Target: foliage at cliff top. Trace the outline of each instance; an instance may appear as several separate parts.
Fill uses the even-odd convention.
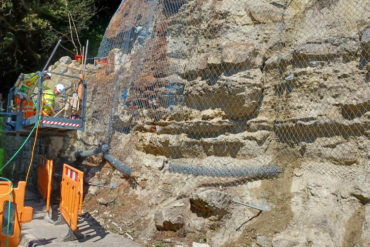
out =
[[[47,58],[59,38],[63,40],[62,46],[64,47],[63,55],[68,51],[70,56],[72,52],[77,52],[75,47],[80,47],[76,39],[76,29],[79,34],[88,28],[97,10],[95,4],[95,0],[34,0],[30,1],[20,0],[2,0],[0,3],[0,52],[1,56],[0,63],[0,76],[1,80],[0,87],[1,92],[7,89],[7,84],[10,80],[14,80],[19,72],[30,72],[41,67]],[[71,25],[76,46],[72,44],[71,31]],[[69,25],[72,18],[76,27],[74,27],[73,22]]]

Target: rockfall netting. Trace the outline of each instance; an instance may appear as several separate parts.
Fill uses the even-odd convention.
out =
[[[106,57],[106,70],[114,73],[113,94],[107,137],[109,143],[114,132],[142,131],[152,133],[159,145],[143,144],[143,150],[168,157],[175,160],[184,158],[214,156],[211,165],[223,168],[226,164],[216,158],[232,158],[227,167],[233,166],[233,159],[238,159],[237,163],[244,159],[252,160],[263,155],[274,158],[251,163],[257,166],[278,166],[277,157],[294,159],[309,156],[311,161],[304,164],[310,168],[316,162],[331,162],[330,168],[316,167],[319,172],[344,174],[351,173],[351,165],[363,163],[367,159],[366,148],[368,134],[369,88],[369,31],[366,20],[368,5],[363,1],[325,1],[309,1],[301,6],[291,1],[272,2],[268,4],[248,2],[247,7],[238,10],[238,2],[230,1],[222,7],[207,3],[201,4],[196,1],[176,0],[154,0],[150,1],[123,1],[108,27],[99,51],[99,58]],[[208,175],[205,169],[200,175]]]
[[[370,148],[369,133],[370,81],[369,64],[370,14],[368,0],[353,1],[285,0],[274,1],[204,0],[125,0],[107,28],[101,48],[96,83],[89,83],[92,103],[86,137],[89,141],[101,138],[112,147],[111,153],[132,168],[132,180],[137,180],[138,188],[136,195],[148,204],[149,212],[143,206],[141,219],[158,212],[158,217],[154,219],[158,231],[175,231],[179,235],[185,231],[190,237],[195,232],[206,232],[213,246],[221,246],[223,242],[235,247],[231,241],[239,236],[239,229],[246,229],[242,239],[262,240],[257,244],[275,246],[294,245],[316,243],[338,246],[355,244],[350,231],[337,228],[356,221],[358,231],[366,222],[351,217],[367,203],[370,178],[369,158]],[[261,215],[253,211],[264,206],[245,209],[242,205],[254,203],[261,205],[265,197],[270,211]],[[175,217],[171,218],[167,211],[172,202]],[[229,203],[236,201],[244,203],[236,205]]]

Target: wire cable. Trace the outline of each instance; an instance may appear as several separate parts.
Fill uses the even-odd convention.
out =
[[[30,171],[32,166],[34,154],[35,149],[37,141],[39,126],[39,122],[41,121],[38,121],[36,128],[36,131],[33,146],[31,156],[30,162],[29,164],[27,173],[25,181],[27,187],[27,185],[28,179]],[[41,109],[42,109],[43,109],[44,105],[44,99],[42,99],[41,105]],[[41,110],[40,110],[39,116],[39,120],[41,119],[41,116],[43,111]]]
[[[39,121],[36,128],[36,130],[33,146],[31,156],[30,162],[29,164],[27,173],[25,181],[26,183],[26,187],[27,185],[28,179],[31,167],[32,167],[33,160],[35,148],[36,146],[38,134],[39,126]]]
[[[31,136],[36,128],[38,126],[41,119],[41,118],[40,116],[38,120],[35,124],[33,128],[28,136],[21,146],[7,162],[4,166],[0,168],[0,172],[1,171],[11,163],[11,162],[18,154],[22,149],[24,146],[28,141]]]

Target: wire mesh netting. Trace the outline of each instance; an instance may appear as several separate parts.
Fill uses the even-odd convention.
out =
[[[316,243],[341,246],[343,229],[325,234],[336,225],[349,225],[347,220],[357,209],[364,210],[369,201],[366,187],[370,182],[370,142],[369,138],[370,80],[369,50],[370,44],[370,6],[367,0],[346,1],[297,0],[256,1],[250,0],[124,0],[113,17],[106,31],[93,67],[89,71],[97,75],[88,82],[88,99],[86,118],[86,131],[54,143],[55,149],[48,150],[50,145],[40,138],[37,153],[52,153],[56,156],[63,156],[81,146],[91,148],[100,142],[111,145],[110,153],[129,166],[130,177],[110,171],[105,179],[102,174],[108,169],[97,172],[102,166],[98,165],[87,172],[89,178],[106,183],[114,180],[121,184],[111,191],[115,198],[106,203],[101,199],[98,213],[112,229],[123,228],[122,235],[135,227],[138,233],[150,224],[146,220],[159,220],[152,216],[173,202],[176,219],[183,217],[183,221],[173,223],[171,218],[161,225],[155,222],[157,231],[167,231],[179,238],[199,239],[204,234],[213,241],[211,246],[241,246],[230,242],[239,237],[240,229],[247,229],[245,237],[257,239],[263,237],[272,243],[272,237],[286,230],[293,244],[310,243],[313,235],[317,236]],[[24,154],[15,161],[21,164],[31,156],[31,147],[26,145]],[[128,194],[123,214],[117,201]],[[77,65],[67,73],[78,75],[82,67]],[[241,206],[270,212],[260,215]],[[26,171],[12,170],[13,174],[20,176]],[[100,161],[101,156],[87,161],[92,163]],[[139,190],[119,189],[129,185]],[[186,234],[177,228],[185,225]],[[10,146],[6,149],[11,153],[16,149]],[[124,222],[118,227],[114,220]],[[146,234],[136,234],[139,239]],[[2,139],[2,145],[10,139]]]
[[[347,224],[343,217],[343,212],[350,212],[347,198],[355,196],[360,202],[365,197],[360,188],[370,183],[369,151],[369,110],[370,106],[369,69],[369,4],[365,1],[263,1],[131,0],[125,0],[112,19],[99,50],[100,67],[94,83],[89,82],[90,100],[94,104],[88,112],[87,131],[91,130],[112,147],[110,152],[124,163],[132,167],[132,178],[140,189],[137,195],[148,208],[132,214],[133,226],[155,212],[154,221],[158,232],[173,231],[182,239],[206,234],[212,246],[239,246],[232,241],[256,239],[262,234],[269,240],[283,232],[295,243],[306,243],[314,231],[325,232],[334,225]],[[334,229],[330,238],[319,234],[317,243],[330,243],[334,246],[341,246],[342,236]],[[166,213],[172,209],[181,220],[175,221]],[[156,218],[157,214],[162,215],[167,225]],[[260,216],[255,209],[266,211]]]
[[[210,164],[196,164],[224,169],[225,165],[231,169],[245,169],[242,160],[252,160],[262,156],[275,157],[267,163],[253,165],[258,167],[278,165],[280,158],[287,162],[297,159],[291,157],[305,157],[312,162],[331,163],[330,168],[317,168],[328,173],[343,169],[353,170],[351,166],[344,168],[336,165],[365,164],[368,157],[367,148],[360,148],[368,145],[369,75],[368,69],[369,49],[368,6],[365,1],[348,2],[342,1],[334,2],[309,1],[301,6],[293,1],[283,1],[267,3],[243,2],[244,10],[237,10],[238,3],[230,1],[219,6],[204,2],[180,0],[164,1],[123,1],[108,27],[99,51],[99,57],[107,57],[106,71],[114,72],[112,104],[106,141],[110,142],[114,132],[148,132],[153,134],[141,148],[146,152],[168,157],[176,165],[176,160],[210,157],[230,158],[227,162],[214,159]],[[208,168],[193,170],[180,166],[181,172],[196,175],[207,175]]]

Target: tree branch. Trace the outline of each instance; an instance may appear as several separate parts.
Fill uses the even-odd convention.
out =
[[[77,29],[71,13],[70,14],[71,18],[74,29],[76,34],[77,40],[79,44],[79,49],[81,55],[82,53],[81,48],[82,46],[80,42],[80,41]]]
[[[77,54],[78,51],[77,47],[74,41],[72,27],[71,23],[71,19],[69,11],[68,10],[68,15],[69,27],[70,31],[71,41],[76,51]]]

